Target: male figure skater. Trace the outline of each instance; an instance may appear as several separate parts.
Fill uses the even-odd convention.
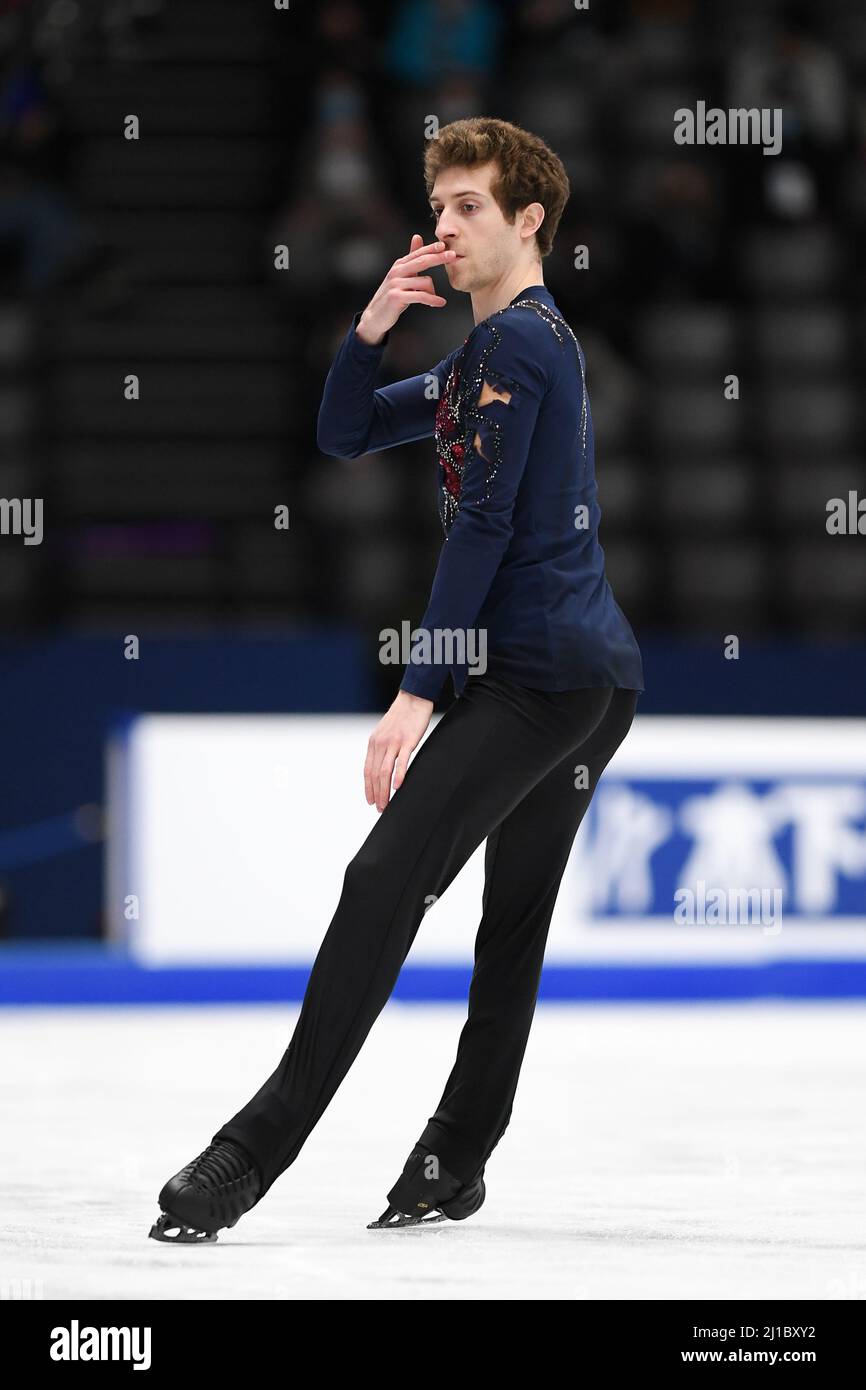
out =
[[[346,333],[326,381],[318,422],[318,446],[329,454],[349,458],[435,434],[444,540],[422,629],[432,640],[414,648],[395,700],[370,738],[363,775],[367,799],[382,815],[346,869],[338,905],[314,963],[293,1037],[281,1061],[259,1091],[158,1194],[162,1214],[149,1234],[161,1240],[208,1241],[256,1204],[291,1163],[327,1106],[390,995],[432,895],[439,898],[480,843],[486,839],[485,884],[467,1018],[443,1096],[414,1147],[375,1227],[466,1219],[485,1201],[484,1166],[508,1124],[534,1010],[550,920],[572,842],[602,772],[629,730],[644,681],[639,648],[605,578],[583,352],[542,280],[542,258],[548,254],[570,189],[562,163],[541,139],[503,120],[476,117],[446,125],[425,151],[425,179],[438,239],[426,245],[418,233]],[[452,287],[470,295],[475,326],[461,345],[426,373],[377,390],[375,378],[391,329],[409,305],[443,306],[429,271],[441,264]],[[460,653],[443,656],[435,634],[467,634],[473,627],[486,634],[486,670],[473,672]],[[457,696],[410,764],[449,671]]]

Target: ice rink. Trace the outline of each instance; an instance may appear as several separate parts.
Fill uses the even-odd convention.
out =
[[[390,1002],[299,1158],[260,1203],[214,1245],[178,1249],[148,1240],[162,1183],[199,1152],[272,1070],[289,1040],[297,1007],[8,1008],[0,1013],[3,1195],[0,1267],[4,1296],[109,1299],[866,1299],[866,1004],[539,1005],[511,1123],[487,1167],[487,1203],[473,1219],[420,1230],[368,1232],[445,1083],[465,1011],[462,1006],[407,1005]]]

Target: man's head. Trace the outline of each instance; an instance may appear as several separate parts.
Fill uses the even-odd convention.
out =
[[[503,277],[519,265],[532,266],[549,254],[569,193],[569,181],[562,162],[540,138],[504,120],[479,117],[456,121],[443,127],[436,138],[429,140],[424,159],[425,184],[434,214],[434,234],[462,256],[448,266],[449,281],[457,288],[470,292]]]

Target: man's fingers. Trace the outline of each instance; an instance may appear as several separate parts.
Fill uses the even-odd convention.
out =
[[[391,269],[386,278],[386,282],[411,278],[424,272],[432,270],[432,266],[450,264],[454,262],[454,252],[445,252],[432,257],[426,257],[416,263],[408,262],[401,263],[397,262]]]
[[[396,761],[394,771],[394,791],[398,790],[402,783],[404,778],[411,749],[408,745],[404,745],[400,750],[399,754]]]
[[[376,738],[374,733],[368,742],[368,751],[364,769],[365,794],[369,805],[377,799],[377,787],[383,759],[387,750]]]
[[[398,752],[398,746],[387,748],[378,776],[377,783],[378,790],[377,799],[377,806],[380,811],[384,809],[389,800],[391,783],[395,760]]]
[[[419,303],[435,307],[443,306],[448,303],[444,297],[424,291],[417,291],[398,287],[391,291],[392,295],[404,304]]]
[[[405,260],[420,253],[428,253],[445,249],[445,244],[438,239],[431,243],[424,243],[422,237],[416,233],[412,239],[413,244],[417,240],[419,244],[410,246],[410,250],[405,257],[401,258]]]
[[[403,276],[395,277],[391,283],[391,287],[413,290],[425,290],[431,293],[436,293],[436,286],[431,276],[419,276]]]
[[[375,803],[381,812],[388,803],[392,775],[395,759],[399,751],[399,745],[383,746],[371,740],[368,746],[368,752],[364,770],[365,794],[368,804]]]
[[[442,264],[452,260],[456,257],[456,252],[451,248],[441,248],[443,249],[425,250],[414,257],[408,257],[397,263],[400,273],[413,273],[437,264]]]
[[[421,246],[406,256],[398,258],[393,265],[404,270],[421,268],[418,263],[422,262],[424,266],[440,263],[447,258],[453,258],[455,253],[441,243],[433,243],[425,246]]]
[[[368,804],[373,804],[374,799],[373,780],[373,758],[372,749],[368,746],[368,753],[364,768],[364,775],[365,797]]]
[[[379,781],[381,766],[378,755],[370,754],[365,768],[365,793],[368,804],[378,804],[379,798]]]

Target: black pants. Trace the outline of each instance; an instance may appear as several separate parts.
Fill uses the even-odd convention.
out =
[[[255,1159],[263,1176],[262,1195],[293,1161],[332,1098],[389,997],[428,906],[443,893],[483,839],[487,838],[482,916],[477,935],[468,1017],[461,1033],[456,1061],[436,1111],[419,1139],[449,1172],[467,1184],[477,1177],[508,1124],[535,1006],[548,930],[561,879],[577,831],[603,769],[625,737],[634,717],[639,692],[621,688],[593,688],[554,693],[520,687],[488,674],[472,677],[414,755],[403,781],[345,872],[340,900],[315,961],[292,1040],[274,1072],[248,1104],[212,1137],[237,1139]]]

